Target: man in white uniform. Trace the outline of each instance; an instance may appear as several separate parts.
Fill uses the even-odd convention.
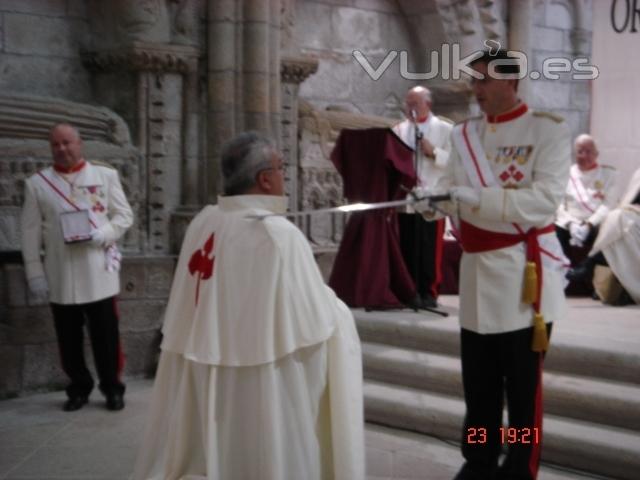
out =
[[[605,216],[600,228],[589,257],[577,267],[569,272],[567,277],[571,279],[588,279],[592,277],[595,264],[608,265],[618,280],[635,303],[640,303],[640,168],[634,174],[625,193],[619,205]]]
[[[307,240],[293,224],[279,215],[256,220],[255,215],[285,212],[283,162],[269,140],[254,131],[239,135],[222,149],[224,196],[219,197],[217,206],[206,206],[194,219],[186,232],[164,320],[162,352],[156,377],[147,428],[134,473],[134,479],[281,480],[364,479],[364,449],[361,350],[352,314],[324,283]]]
[[[119,292],[120,255],[115,243],[132,224],[133,214],[125,196],[116,169],[86,162],[82,153],[82,142],[78,131],[70,124],[58,124],[50,131],[50,142],[53,158],[53,165],[38,172],[25,182],[25,198],[22,214],[22,251],[28,283],[32,294],[42,301],[49,300],[53,314],[63,369],[71,381],[66,390],[68,399],[62,408],[66,411],[79,410],[86,402],[95,384],[84,360],[83,326],[87,321],[99,380],[99,388],[106,397],[108,410],[121,410],[124,406],[123,398],[125,387],[120,378],[124,358],[120,349],[117,308],[115,297]],[[40,255],[44,246],[44,265]]]
[[[597,146],[592,136],[585,134],[580,134],[574,142],[576,163],[571,166],[569,179],[564,198],[557,212],[556,225],[556,231],[565,254],[575,262],[580,260],[572,247],[584,247],[585,252],[591,248],[598,232],[598,227],[617,200],[616,189],[616,171],[613,167],[599,164]]]
[[[520,68],[502,51],[493,56],[486,52],[470,66],[484,77],[472,80],[472,88],[484,116],[469,119],[455,126],[452,135],[453,147],[447,171],[434,191],[449,191],[455,201],[442,204],[452,215],[459,211],[461,240],[464,253],[461,261],[460,290],[461,359],[466,408],[462,452],[466,461],[456,479],[535,479],[537,475],[542,436],[542,365],[551,324],[565,314],[566,308],[563,287],[564,268],[562,251],[554,231],[554,216],[565,190],[570,166],[570,139],[568,129],[562,120],[550,114],[531,111],[517,96],[517,79],[496,78],[489,75],[489,65],[494,59],[512,62],[507,65],[492,65],[500,74],[517,74]],[[503,400],[506,393],[511,432],[517,432],[517,438],[508,437],[502,423]],[[416,207],[431,219],[436,215],[427,203]],[[505,461],[498,467],[502,445],[509,443]]]
[[[447,165],[451,148],[450,137],[452,127],[451,123],[434,115],[431,110],[432,102],[431,92],[426,87],[416,86],[408,91],[405,98],[405,120],[394,126],[393,130],[405,144],[416,151],[416,127],[419,145],[417,150],[418,156],[417,160],[418,186],[422,188],[433,188],[444,173]],[[417,295],[415,301],[417,307],[437,307],[438,287],[441,281],[441,269],[444,227],[444,219],[428,223],[407,214],[399,214],[402,250],[409,270],[415,278]]]

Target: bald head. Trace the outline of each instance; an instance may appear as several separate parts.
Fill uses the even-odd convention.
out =
[[[410,89],[405,96],[405,115],[411,120],[414,116],[419,119],[425,119],[429,114],[431,109],[432,99],[430,90],[421,86],[417,86]]]
[[[65,168],[71,168],[83,161],[82,142],[80,135],[77,129],[71,125],[66,123],[61,123],[54,126],[50,131],[49,136],[49,140],[54,163],[59,166]]]
[[[582,134],[575,138],[575,148],[576,162],[580,170],[588,170],[593,168],[597,165],[598,151],[594,138],[590,135],[586,134]]]

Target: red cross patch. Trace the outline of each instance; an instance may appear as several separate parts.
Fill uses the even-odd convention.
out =
[[[516,182],[520,182],[524,178],[524,174],[512,163],[508,168],[503,171],[499,176],[500,180],[504,183],[513,178]]]
[[[212,275],[215,260],[215,256],[211,254],[214,246],[214,233],[212,233],[201,249],[197,249],[192,255],[188,264],[188,268],[191,275],[197,275],[197,282],[195,300],[195,304],[198,305],[199,293],[199,289],[200,281],[209,279]]]

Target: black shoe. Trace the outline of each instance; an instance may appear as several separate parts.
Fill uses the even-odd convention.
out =
[[[417,311],[422,307],[422,300],[419,294],[416,294],[410,301],[406,303],[406,307],[414,310]]]
[[[421,301],[422,308],[437,308],[438,306],[437,300],[432,296],[430,294],[426,294],[422,296],[422,303]]]
[[[76,397],[70,398],[64,403],[62,410],[67,412],[71,411],[75,411],[81,409],[84,405],[88,403],[88,397],[84,396],[80,396]]]
[[[121,410],[125,407],[123,396],[120,394],[113,394],[107,396],[106,405],[107,410],[115,411]]]
[[[566,275],[566,279],[572,282],[580,282],[589,280],[589,276],[592,275],[592,270],[588,266],[582,265],[578,265],[578,266],[569,270]]]

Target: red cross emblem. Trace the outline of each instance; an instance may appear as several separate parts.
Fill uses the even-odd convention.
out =
[[[499,176],[500,180],[504,183],[512,177],[516,182],[520,182],[524,178],[524,174],[512,163],[508,168],[503,171]]]
[[[105,207],[102,205],[100,201],[98,201],[93,205],[92,210],[95,212],[103,212],[105,211]]]
[[[197,249],[192,255],[188,264],[188,268],[191,275],[197,275],[197,283],[195,300],[195,304],[198,305],[199,293],[199,288],[200,280],[207,280],[212,276],[215,258],[214,255],[209,256],[213,250],[214,244],[214,233],[212,233],[201,249]]]

